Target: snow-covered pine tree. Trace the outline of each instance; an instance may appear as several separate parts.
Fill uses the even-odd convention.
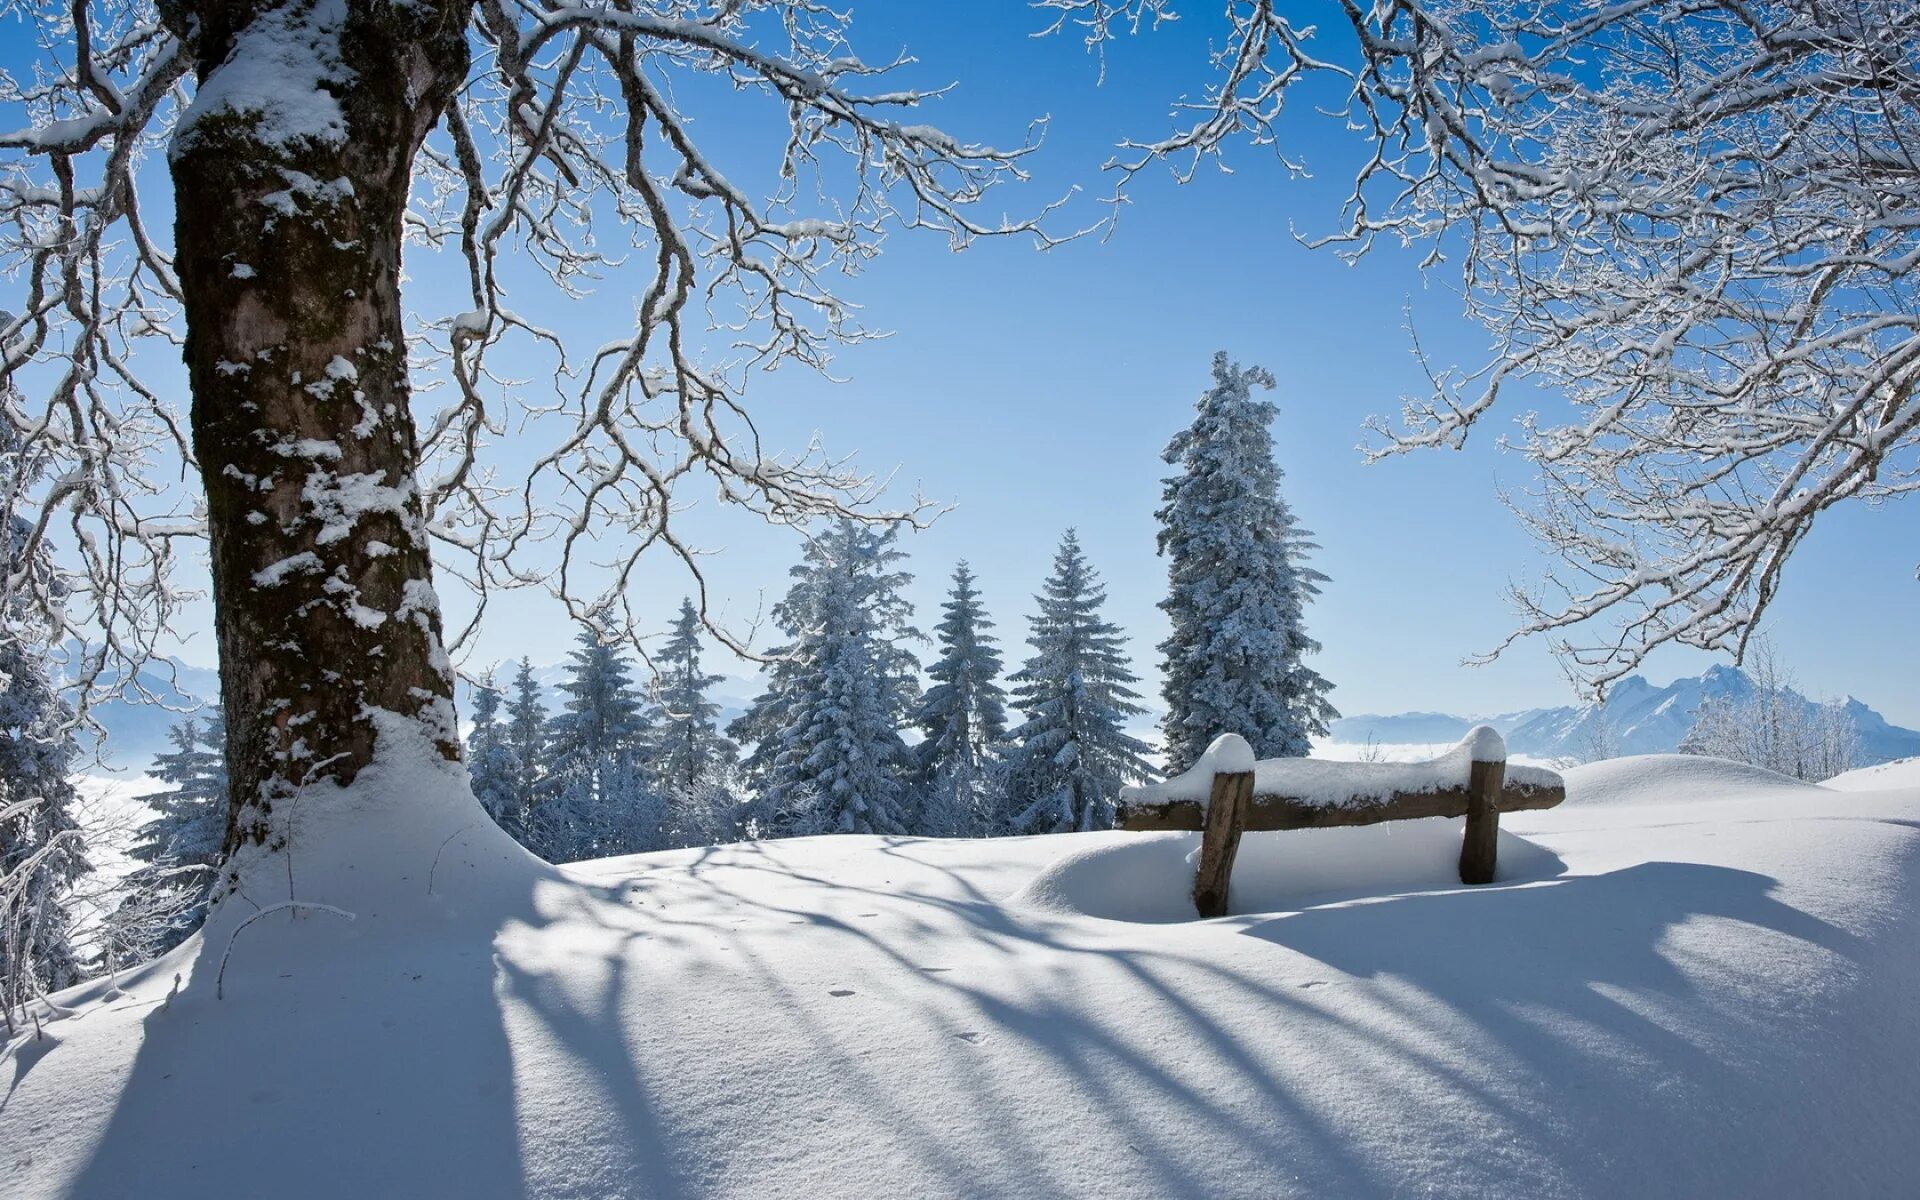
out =
[[[658,675],[653,705],[649,712],[648,754],[656,781],[665,795],[671,840],[679,845],[699,845],[733,840],[739,836],[741,815],[730,786],[739,749],[719,731],[716,719],[720,709],[706,693],[724,677],[702,671],[699,612],[689,598],[684,600],[668,640],[655,657]]]
[[[641,696],[632,679],[631,666],[614,645],[591,628],[583,627],[568,661],[569,678],[558,686],[568,697],[561,711],[547,723],[546,770],[531,820],[538,852],[555,862],[633,853],[659,846],[662,830],[662,806],[645,764],[646,723]]]
[[[518,812],[526,837],[521,840],[531,848],[531,814],[540,792],[547,740],[547,714],[541,690],[529,659],[523,657],[517,666],[506,708],[507,717],[503,734],[504,744],[514,757],[510,807]]]
[[[1185,770],[1217,735],[1230,732],[1244,736],[1260,758],[1304,756],[1338,715],[1327,699],[1331,685],[1303,661],[1321,647],[1304,630],[1304,607],[1326,577],[1305,565],[1305,553],[1313,548],[1280,493],[1281,471],[1274,460],[1270,428],[1277,411],[1272,402],[1255,399],[1252,388],[1272,389],[1274,377],[1262,367],[1240,368],[1221,351],[1212,359],[1213,386],[1200,397],[1194,422],[1170,441],[1162,458],[1181,470],[1164,482],[1158,547],[1168,560],[1169,594],[1160,605],[1170,618],[1172,633],[1159,647],[1164,656],[1165,752],[1169,772]]]
[[[1107,594],[1084,556],[1075,531],[1068,529],[1055,556],[1054,569],[1039,597],[1028,640],[1035,652],[1014,676],[1014,700],[1028,719],[1008,735],[1011,746],[1006,774],[1005,827],[1012,832],[1076,831],[1110,827],[1118,791],[1125,783],[1145,781],[1153,775],[1148,746],[1124,732],[1125,719],[1145,712],[1131,686],[1138,678],[1127,668],[1119,629],[1098,616]]]
[[[0,574],[0,1007],[9,1034],[23,1005],[40,994],[78,982],[81,971],[70,936],[71,919],[66,902],[75,880],[89,869],[73,807],[76,796],[68,777],[73,748],[70,732],[74,715],[56,689],[50,653],[52,625],[31,598],[59,599],[59,586],[45,553],[32,551],[31,526],[11,505],[20,485],[38,473],[25,465],[14,426],[0,420]]]
[[[229,792],[224,750],[225,726],[222,710],[212,706],[199,715],[190,715],[168,730],[173,750],[155,757],[153,774],[172,787],[145,797],[158,814],[138,830],[127,853],[143,865],[126,876],[125,895],[104,928],[103,965],[109,970],[156,957],[182,942],[201,926],[217,876],[228,816]]]
[[[986,615],[967,562],[958,563],[942,620],[936,630],[941,656],[927,671],[934,682],[923,697],[913,720],[925,735],[915,750],[926,792],[923,833],[962,837],[984,831],[986,817],[984,791],[992,748],[1006,732],[1005,693],[997,681],[1003,667],[995,639],[987,632],[994,624]]]
[[[523,765],[514,747],[509,724],[502,719],[506,703],[503,693],[495,684],[492,670],[473,691],[473,727],[467,743],[467,762],[473,793],[493,821],[523,845],[527,839],[527,790],[523,785]]]
[[[720,707],[708,698],[707,691],[725,677],[702,671],[699,613],[689,598],[684,600],[668,640],[655,657],[658,681],[650,716],[649,746],[656,777],[675,788],[690,788],[732,766],[738,754],[736,745],[720,733],[716,720]]]
[[[907,833],[918,826],[913,757],[898,733],[917,694],[917,661],[903,643],[921,635],[908,624],[912,608],[899,593],[911,577],[893,567],[905,555],[893,546],[897,532],[840,520],[811,540],[787,597],[774,609],[775,620],[795,641],[781,649],[769,688],[728,732],[759,739],[749,762],[761,784],[757,822],[763,832],[779,835],[832,832]]]

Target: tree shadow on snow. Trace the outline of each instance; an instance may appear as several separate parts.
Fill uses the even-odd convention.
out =
[[[776,844],[724,847],[669,862],[600,863],[450,923],[429,954],[355,953],[351,934],[300,921],[332,951],[291,936],[253,946],[244,993],[214,999],[210,966],[154,1014],[111,1125],[71,1194],[88,1197],[205,1197],[209,1178],[258,1180],[257,1195],[638,1196],[755,1195],[810,1186],[851,1195],[910,1193],[1009,1196],[1381,1195],[1409,1185],[1395,1164],[1409,1138],[1513,1155],[1503,1175],[1512,1193],[1725,1191],[1725,1170],[1792,1189],[1832,1180],[1832,1158],[1796,1135],[1805,1115],[1765,1073],[1800,1070],[1822,1043],[1782,1039],[1793,1012],[1703,1011],[1740,1003],[1738,986],[1700,993],[1701,972],[1749,970],[1691,935],[1731,921],[1843,971],[1873,951],[1860,938],[1779,902],[1764,875],[1669,862],[1527,885],[1441,891],[1155,930],[1012,908],[976,880],[1001,849],[982,843],[967,867],[924,841],[884,841],[882,873]],[[1367,1113],[1403,1113],[1425,1103],[1413,1130],[1382,1125]]]
[[[421,877],[425,915],[417,932],[394,939],[378,928],[378,912],[349,923],[324,912],[264,916],[235,939],[222,998],[217,977],[226,938],[209,939],[177,994],[161,1002],[167,982],[150,980],[130,1002],[144,1004],[138,1048],[105,1131],[65,1194],[88,1200],[259,1197],[437,1196],[518,1200],[536,1190],[523,1118],[526,1100],[508,1024],[514,996],[525,996],[594,1073],[610,1080],[624,1127],[599,1145],[617,1153],[595,1165],[603,1178],[620,1182],[599,1195],[678,1196],[667,1150],[647,1134],[653,1119],[627,1055],[606,1050],[618,1024],[594,1024],[542,998],[536,981],[508,967],[498,951],[503,930],[539,929],[588,907],[617,905],[619,891],[561,879],[548,867],[508,864],[528,876],[463,897],[447,876],[464,866],[450,850],[435,895]]]
[[[1740,1191],[1733,1178],[1762,1182],[1774,1194],[1822,1194],[1896,1177],[1913,1165],[1912,1139],[1897,1128],[1914,1114],[1875,1112],[1874,1090],[1846,1077],[1863,1067],[1857,1029],[1875,1021],[1869,996],[1808,1003],[1809,979],[1830,980],[1835,994],[1853,990],[1863,962],[1884,957],[1866,940],[1775,899],[1775,881],[1758,873],[1711,865],[1653,862],[1607,873],[1509,889],[1470,889],[1311,909],[1250,924],[1242,931],[1376,986],[1393,1003],[1393,1023],[1375,1034],[1381,1050],[1406,1059],[1440,1059],[1538,1154],[1549,1155],[1556,1176],[1626,1194],[1693,1195]],[[1836,1128],[1874,1148],[1870,1158],[1830,1140]],[[1766,968],[1793,960],[1806,970],[1792,981],[1772,978]],[[1835,1103],[1861,1109],[1857,1121],[1837,1117]],[[1868,982],[1875,993],[1886,983],[1884,962]],[[1888,1161],[1893,1146],[1909,1167]],[[1827,1110],[1810,1122],[1809,1104]],[[1904,1054],[1920,1046],[1909,1033]]]

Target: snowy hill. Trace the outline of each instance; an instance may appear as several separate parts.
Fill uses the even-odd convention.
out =
[[[1822,786],[1843,791],[1870,791],[1903,788],[1920,788],[1920,756],[1861,768],[1847,772],[1826,781]]]
[[[839,837],[646,855],[556,870],[528,860],[410,778],[372,778],[366,788],[409,788],[416,828],[340,826],[361,870],[332,878],[301,864],[303,897],[351,904],[356,918],[225,908],[218,929],[132,977],[63,995],[74,1012],[0,1060],[0,1194],[10,1198],[413,1195],[478,1197],[769,1196],[1211,1197],[1907,1195],[1920,1174],[1920,1101],[1911,1070],[1920,1057],[1920,789],[1831,792],[1711,759],[1654,757],[1573,769],[1562,808],[1507,817],[1500,884],[1463,889],[1451,874],[1452,823],[1248,835],[1232,917],[1145,925],[1105,906],[1130,895],[1155,920],[1177,915],[1194,835],[1106,833],[975,842]]]
[[[1448,744],[1457,740],[1476,724],[1488,724],[1501,731],[1511,752],[1539,759],[1590,758],[1592,749],[1600,743],[1600,706],[1590,704],[1534,709],[1491,716],[1455,716],[1442,713],[1366,714],[1345,718],[1332,724],[1332,739],[1343,744]],[[1752,680],[1739,669],[1717,665],[1698,676],[1680,678],[1660,688],[1639,675],[1629,676],[1614,686],[1604,707],[1604,722],[1614,755],[1654,754],[1675,751],[1693,724],[1698,709],[1708,698],[1749,696],[1755,689]],[[1877,711],[1850,697],[1845,704],[1867,761],[1878,762],[1920,754],[1920,732],[1890,724]]]

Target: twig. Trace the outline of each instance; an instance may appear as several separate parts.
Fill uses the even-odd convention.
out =
[[[216,979],[216,999],[224,999],[224,974],[235,942],[240,932],[255,921],[269,914],[283,910],[310,909],[333,913],[350,921],[357,920],[356,914],[325,903],[288,900],[261,909],[244,920],[230,934],[224,949]]]
[[[441,844],[430,867],[428,895],[432,897],[434,890],[434,882],[438,864],[443,853],[448,844],[456,837],[474,828],[476,823],[470,823],[448,835]]]

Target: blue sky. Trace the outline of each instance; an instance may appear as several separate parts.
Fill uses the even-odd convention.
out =
[[[1289,180],[1268,152],[1244,147],[1182,188],[1158,172],[1144,179],[1112,235],[1036,254],[1025,242],[980,243],[956,255],[937,237],[898,236],[848,291],[892,337],[843,352],[836,384],[791,368],[751,381],[754,411],[793,447],[817,429],[831,451],[858,451],[863,466],[956,506],[929,530],[906,538],[923,623],[930,625],[953,562],[969,559],[1004,638],[1016,644],[1062,528],[1075,525],[1111,590],[1110,615],[1133,635],[1137,666],[1153,687],[1165,573],[1152,548],[1163,445],[1189,418],[1215,349],[1269,367],[1281,380],[1275,437],[1291,504],[1323,545],[1315,564],[1333,578],[1309,616],[1338,705],[1347,713],[1425,708],[1485,712],[1566,701],[1569,685],[1542,644],[1521,644],[1491,667],[1463,668],[1459,660],[1496,643],[1512,622],[1504,586],[1537,577],[1547,565],[1496,497],[1498,485],[1525,486],[1533,474],[1523,458],[1498,451],[1492,426],[1464,453],[1430,453],[1365,467],[1356,449],[1366,415],[1392,412],[1424,383],[1404,326],[1409,305],[1429,354],[1443,362],[1478,360],[1485,335],[1460,319],[1445,270],[1423,282],[1409,253],[1384,249],[1355,267],[1296,244],[1292,235],[1332,228],[1355,147],[1336,124],[1302,110],[1285,148],[1314,169],[1315,179]],[[915,80],[960,84],[927,117],[968,138],[1013,142],[1035,115],[1052,120],[1032,185],[999,201],[1019,213],[1076,185],[1103,193],[1099,167],[1118,138],[1162,133],[1167,101],[1202,80],[1209,27],[1197,18],[1113,48],[1102,87],[1094,61],[1070,38],[1031,40],[1040,18],[1017,2],[967,6],[878,4],[857,8],[855,45],[871,62],[904,45],[922,60]],[[1838,512],[1806,543],[1767,625],[1785,661],[1813,695],[1853,691],[1897,720],[1920,725],[1920,701],[1905,665],[1919,660],[1914,505]],[[793,551],[790,535],[696,511],[689,518],[721,553],[712,571],[736,620],[779,598]],[[542,626],[531,598],[487,632],[479,658],[558,645],[564,631]],[[1708,666],[1709,656],[1678,650],[1657,655],[1646,669],[1658,681]],[[746,155],[753,146],[716,129],[717,146]],[[671,603],[678,582],[666,566],[658,603]]]
[[[1241,147],[1230,155],[1231,176],[1210,169],[1182,188],[1156,172],[1143,180],[1113,234],[1037,254],[1026,242],[979,243],[955,255],[938,236],[899,235],[846,292],[890,338],[844,351],[833,382],[792,367],[753,378],[747,398],[773,444],[798,448],[816,430],[829,448],[955,507],[926,532],[906,537],[922,624],[930,627],[955,560],[969,559],[1015,663],[1032,599],[1063,528],[1074,525],[1111,590],[1110,616],[1133,636],[1137,666],[1154,692],[1165,568],[1152,549],[1163,445],[1189,418],[1215,349],[1270,368],[1280,380],[1275,437],[1290,502],[1323,546],[1314,563],[1333,578],[1309,616],[1336,702],[1347,713],[1433,709],[1478,713],[1567,701],[1570,689],[1542,644],[1521,644],[1491,667],[1463,668],[1461,658],[1494,645],[1511,624],[1505,584],[1538,577],[1545,564],[1494,493],[1532,478],[1525,459],[1498,451],[1492,426],[1465,453],[1432,453],[1364,467],[1356,448],[1367,415],[1392,412],[1425,378],[1410,353],[1403,309],[1411,306],[1428,353],[1442,362],[1477,360],[1486,339],[1458,317],[1445,269],[1424,282],[1406,253],[1384,249],[1355,267],[1297,245],[1290,234],[1333,228],[1354,148],[1335,122],[1302,111],[1286,128],[1288,152],[1315,169],[1314,180],[1288,180],[1267,151]],[[870,62],[904,46],[922,59],[911,80],[961,85],[923,117],[967,138],[1010,143],[1040,114],[1053,122],[1032,183],[994,202],[1027,212],[1076,184],[1101,192],[1100,164],[1117,138],[1162,133],[1168,100],[1201,84],[1211,5],[1196,5],[1188,21],[1113,48],[1105,80],[1072,37],[1031,40],[1043,17],[1012,0],[967,5],[856,3],[855,48]],[[1903,724],[1920,725],[1920,690],[1913,688],[1920,529],[1910,504],[1832,513],[1800,551],[1767,624],[1784,661],[1812,695],[1852,692]],[[718,511],[702,496],[684,519],[707,549],[724,616],[739,625],[778,599],[797,551],[794,535]],[[470,664],[512,656],[557,660],[572,636],[550,601],[525,593],[496,606]],[[628,290],[614,277],[591,305],[530,307],[535,317],[592,339],[619,329]],[[706,120],[711,153],[746,179],[779,115],[761,106],[758,125]],[[679,568],[662,558],[641,601],[664,621],[687,586]],[[411,303],[448,313],[467,307],[419,260]],[[1658,683],[1714,661],[1688,651],[1657,654],[1646,670]],[[1088,196],[1061,225],[1101,215]],[[184,657],[206,660],[211,639],[196,638]]]

